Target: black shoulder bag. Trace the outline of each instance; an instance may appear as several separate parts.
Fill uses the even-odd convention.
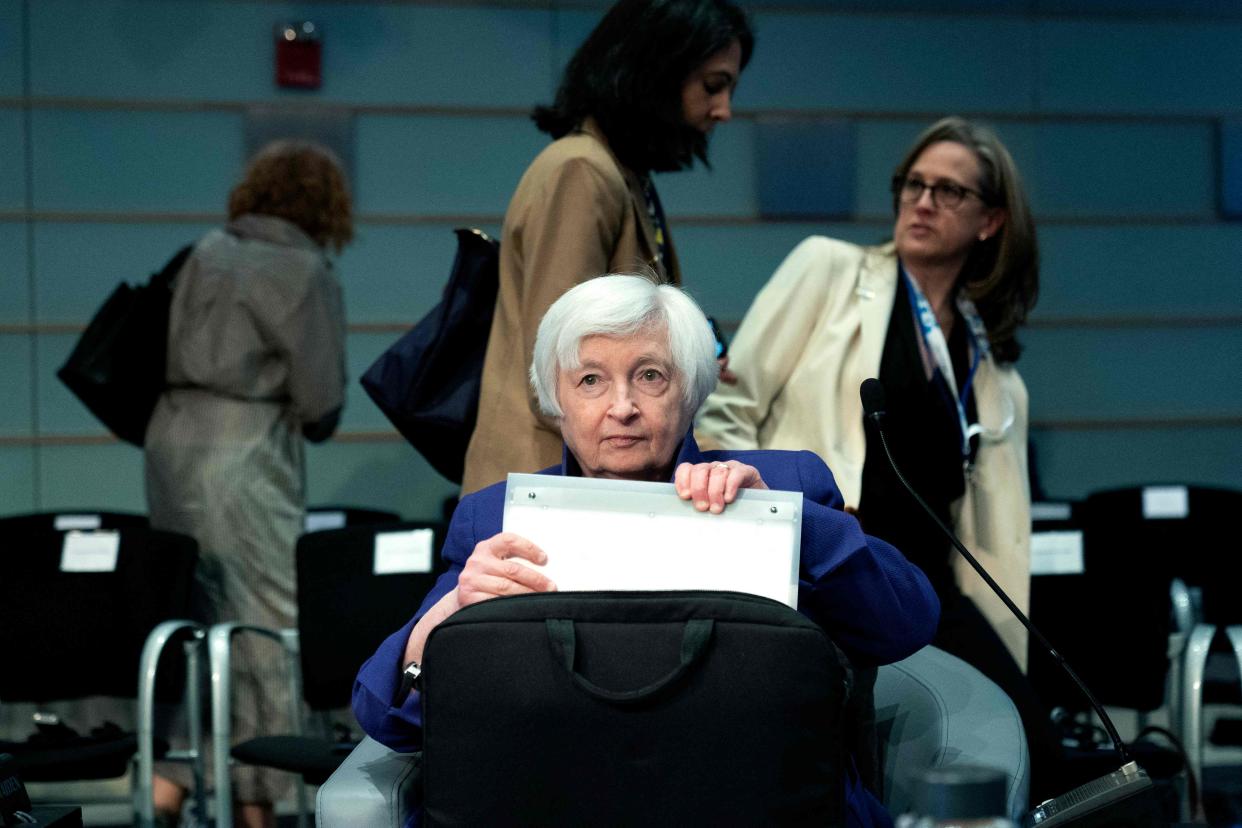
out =
[[[190,254],[193,244],[180,249],[145,285],[120,284],[94,315],[63,366],[57,372],[58,377],[109,430],[119,438],[137,446],[143,446],[146,428],[165,383],[168,329],[173,280]]]
[[[484,359],[498,292],[499,243],[478,229],[457,229],[458,249],[441,302],[377,359],[360,379],[364,389],[403,436],[441,475],[458,484],[462,479],[466,449],[476,422]]]

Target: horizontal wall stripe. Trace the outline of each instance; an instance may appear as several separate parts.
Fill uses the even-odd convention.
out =
[[[1177,316],[1155,317],[1041,317],[1028,321],[1026,327],[1033,329],[1126,329],[1228,327],[1242,326],[1242,314],[1232,314],[1216,317],[1187,317]],[[80,333],[85,330],[85,323],[27,324],[0,324],[0,335],[51,335]],[[346,325],[347,333],[366,334],[401,334],[409,330],[416,320],[404,321],[351,322]],[[742,319],[717,318],[717,322],[728,331],[735,331]]]
[[[223,213],[195,211],[121,211],[104,209],[84,211],[0,209],[0,222],[32,221],[37,222],[136,224],[201,223],[214,225],[222,223],[226,217]],[[1213,213],[1199,214],[1156,214],[1058,216],[1052,215],[1036,216],[1036,226],[1099,227],[1134,227],[1163,226],[1186,227],[1233,227],[1233,223],[1223,221]],[[501,225],[504,214],[488,212],[444,214],[440,213],[360,212],[354,215],[356,225],[441,225],[460,226]],[[768,218],[750,215],[676,214],[672,233],[682,226],[701,226],[705,227],[806,225],[812,220],[802,217]],[[880,232],[891,231],[892,217],[886,214],[854,215],[849,224],[866,229],[877,228]]]
[[[0,447],[7,446],[85,446],[117,444],[124,442],[110,433],[86,434],[68,434],[42,433],[37,435],[29,436],[10,434],[0,434]],[[381,443],[404,442],[404,438],[396,430],[388,431],[371,430],[361,431],[339,432],[333,435],[332,440],[344,443]]]
[[[350,100],[317,99],[312,103],[273,101],[235,101],[216,99],[155,99],[0,95],[0,110],[42,110],[186,113],[243,113],[255,105],[270,110],[295,112],[302,111],[339,110],[358,115],[377,115],[479,118],[505,117],[528,119],[532,106],[441,104],[361,103]],[[1170,113],[1139,111],[1081,111],[1043,107],[1038,110],[981,110],[964,107],[953,107],[951,111],[963,117],[1001,124],[1046,123],[1143,125],[1202,124],[1235,114],[1234,107],[1219,107]],[[793,107],[748,105],[743,102],[731,109],[734,122],[766,119],[849,120],[880,123],[909,121],[929,123],[945,115],[946,108],[892,108],[877,110],[835,106],[815,106]]]
[[[1242,414],[1221,414],[1190,417],[1149,418],[1086,418],[1079,420],[1056,420],[1034,419],[1030,422],[1031,432],[1098,432],[1105,433],[1119,430],[1144,431],[1235,428],[1242,429]],[[109,433],[84,435],[78,434],[41,433],[36,435],[0,434],[0,447],[31,446],[86,446],[120,444],[124,442]],[[405,439],[398,431],[371,430],[341,431],[333,435],[331,441],[346,444],[377,444],[406,443]]]

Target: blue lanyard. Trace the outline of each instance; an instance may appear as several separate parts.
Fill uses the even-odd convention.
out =
[[[959,292],[955,300],[958,309],[967,325],[971,341],[972,361],[966,380],[959,393],[946,339],[929,302],[903,265],[899,265],[901,274],[907,285],[907,294],[911,308],[919,322],[924,344],[932,357],[955,405],[962,441],[961,449],[964,463],[969,464],[971,437],[983,431],[980,425],[969,425],[966,416],[966,405],[976,372],[982,359],[988,352],[988,342],[985,327],[973,303]]]

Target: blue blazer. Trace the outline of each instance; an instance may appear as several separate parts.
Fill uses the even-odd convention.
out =
[[[875,665],[901,660],[929,643],[936,632],[940,602],[923,573],[891,545],[863,533],[856,519],[842,510],[844,501],[828,468],[818,456],[808,451],[701,451],[691,434],[686,434],[675,465],[733,459],[756,467],[770,489],[804,493],[798,609],[817,622],[855,663]],[[421,709],[417,692],[393,707],[399,684],[405,645],[414,624],[453,587],[476,544],[502,531],[505,483],[501,482],[462,498],[455,513],[441,554],[449,565],[409,623],[389,637],[360,669],[353,693],[353,709],[362,728],[375,739],[401,753],[419,749],[421,745]],[[850,826],[889,825],[891,821],[878,802],[852,778],[847,780],[847,809]],[[565,449],[561,464],[539,472],[551,475],[572,475],[580,472],[574,459]]]

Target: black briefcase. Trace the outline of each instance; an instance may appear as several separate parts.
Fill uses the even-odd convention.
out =
[[[787,606],[756,596],[722,592],[586,592],[538,594],[491,600],[461,609],[433,630],[426,645],[422,689],[424,722],[423,795],[426,825],[620,826],[625,825],[842,825],[844,820],[842,716],[848,681],[844,658],[817,625]]]

